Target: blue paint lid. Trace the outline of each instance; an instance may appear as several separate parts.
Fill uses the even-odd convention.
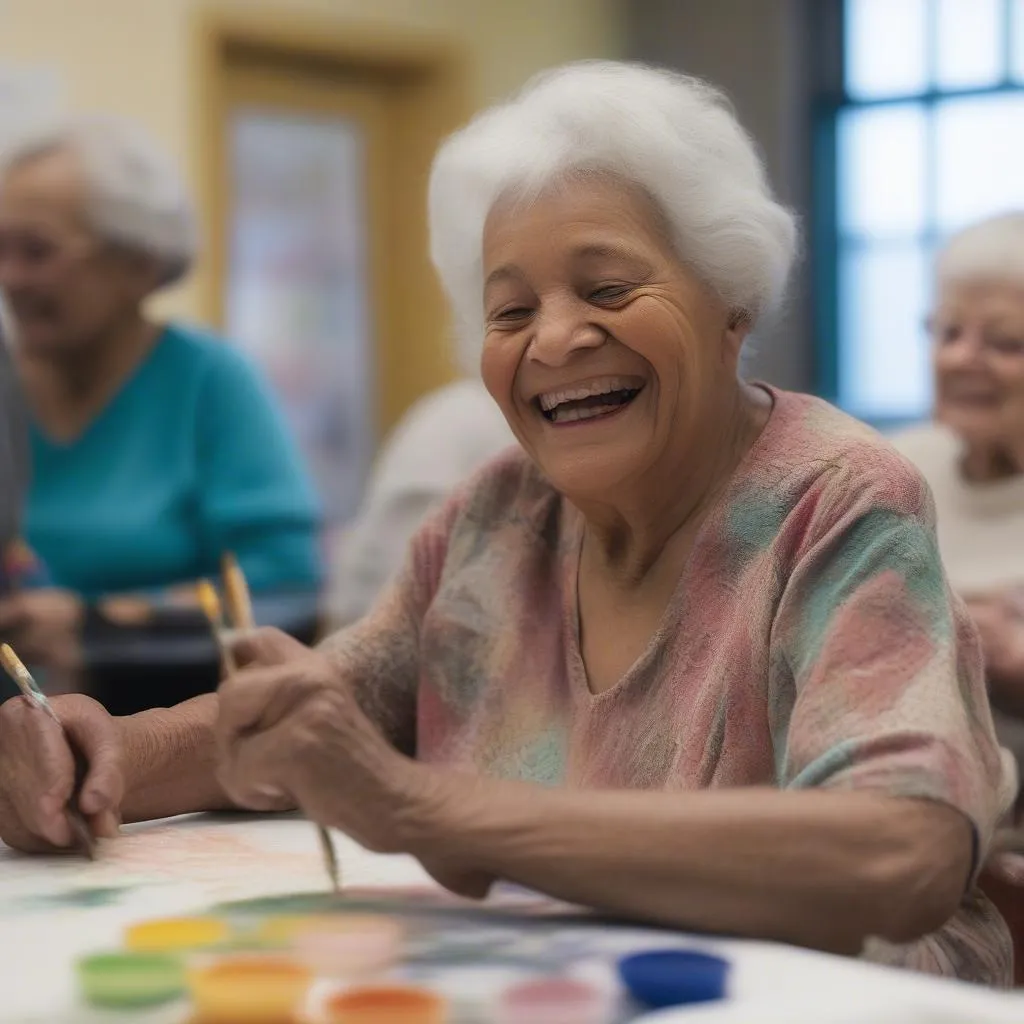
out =
[[[678,949],[644,951],[619,960],[618,968],[621,979],[634,999],[652,1009],[711,1001],[724,998],[730,963],[723,958],[697,951]]]

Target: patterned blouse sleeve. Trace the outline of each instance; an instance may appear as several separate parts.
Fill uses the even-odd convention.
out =
[[[958,809],[972,822],[977,837],[976,863],[983,858],[1004,800],[1002,767],[986,694],[979,642],[965,609],[947,584],[938,551],[930,491],[913,470],[894,456],[870,475],[836,468],[823,475],[806,499],[806,522],[773,626],[773,725],[781,785],[788,787],[874,788],[899,796],[933,799]]]

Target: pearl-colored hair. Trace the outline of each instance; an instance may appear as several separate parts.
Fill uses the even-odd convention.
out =
[[[946,284],[967,281],[994,280],[1024,287],[1024,211],[1015,211],[991,217],[967,227],[950,237],[938,254],[935,264],[935,278],[939,290]]]
[[[86,218],[99,237],[156,259],[162,267],[161,285],[171,284],[182,278],[192,266],[198,251],[198,232],[194,207],[175,164],[135,121],[106,115],[81,115],[37,126],[35,130],[22,133],[0,154],[0,173],[54,152],[67,150],[81,163],[87,194]]]
[[[477,367],[484,334],[482,240],[486,216],[501,198],[529,199],[549,184],[588,173],[611,177],[648,194],[667,223],[677,255],[732,308],[753,322],[780,299],[796,254],[797,234],[794,216],[774,199],[755,145],[737,121],[724,95],[700,79],[633,63],[586,61],[539,74],[512,98],[483,112],[445,142],[434,160],[429,189],[431,254],[453,309],[461,361],[467,370]]]

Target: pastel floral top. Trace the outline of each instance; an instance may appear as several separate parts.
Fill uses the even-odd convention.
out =
[[[405,568],[369,617],[333,641],[334,651],[361,679],[373,678],[375,702],[389,706],[422,760],[545,785],[673,790],[768,785],[783,788],[879,789],[895,796],[935,799],[961,810],[975,826],[978,858],[982,858],[1005,800],[1006,784],[985,690],[979,646],[964,609],[949,588],[939,559],[930,493],[915,470],[874,432],[815,398],[770,389],[774,404],[768,423],[706,518],[673,596],[645,652],[610,691],[592,694],[580,654],[576,580],[583,525],[581,517],[518,449],[497,457],[427,522],[413,540]],[[940,931],[907,947],[872,941],[864,953],[873,959],[986,983],[1007,984],[1012,970],[1008,929],[986,897],[971,885],[957,914]]]

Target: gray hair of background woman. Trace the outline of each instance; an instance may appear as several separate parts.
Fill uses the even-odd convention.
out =
[[[1024,285],[1024,211],[1014,211],[993,216],[963,229],[950,237],[938,254],[935,264],[936,284],[939,290],[946,284],[976,281],[1001,281],[1013,285]]]
[[[139,124],[129,119],[106,115],[78,115],[19,134],[0,154],[0,172],[53,151],[67,150],[79,161],[86,186],[86,216],[88,225],[101,239],[158,260],[162,268],[161,285],[169,285],[186,276],[198,252],[198,232],[195,208],[175,163]]]
[[[462,362],[477,364],[484,331],[482,241],[485,220],[496,202],[504,198],[527,201],[551,184],[590,174],[610,175],[647,193],[663,216],[677,254],[722,300],[753,323],[780,299],[795,257],[798,237],[794,217],[774,199],[754,143],[738,123],[725,96],[699,79],[638,64],[594,61],[574,64],[536,76],[510,101],[484,112],[447,140],[435,159],[429,190],[432,256],[453,308]]]

